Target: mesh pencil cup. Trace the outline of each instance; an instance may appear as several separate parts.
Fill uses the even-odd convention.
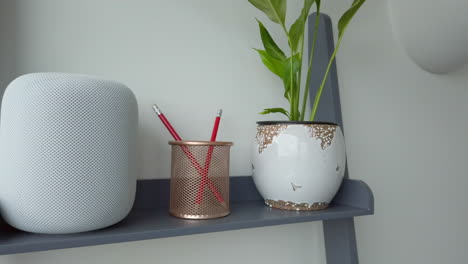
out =
[[[230,147],[234,144],[230,142],[188,141],[169,141],[172,148],[171,161],[170,202],[169,213],[175,217],[191,219],[206,219],[217,218],[226,216],[230,213],[229,206],[229,163]]]

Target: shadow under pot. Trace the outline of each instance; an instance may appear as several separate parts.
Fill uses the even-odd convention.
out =
[[[255,141],[253,145],[253,180],[259,192],[264,199],[267,206],[281,209],[303,211],[319,210],[327,208],[337,192],[343,180],[346,163],[345,147],[343,134],[341,129],[337,124],[324,122],[271,121],[257,122],[257,131]]]

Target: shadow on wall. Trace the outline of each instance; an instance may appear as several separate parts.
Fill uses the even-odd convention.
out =
[[[3,95],[5,87],[16,77],[16,72],[17,72],[15,59],[17,50],[15,49],[17,36],[16,38],[17,12],[17,7],[18,3],[14,0],[9,0],[5,1],[1,1],[0,4],[0,69],[0,99]],[[1,107],[1,101],[0,104]]]

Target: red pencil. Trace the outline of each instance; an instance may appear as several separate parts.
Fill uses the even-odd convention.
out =
[[[202,177],[197,195],[196,202],[197,204],[201,204],[203,197],[205,185],[207,184],[209,185],[211,181],[209,181],[208,174],[214,148],[214,146],[210,146],[206,158],[204,171],[205,173],[205,177]],[[222,113],[222,109],[219,109],[215,119],[214,127],[213,128],[210,141],[215,143],[217,135],[217,134]]]
[[[182,146],[182,149],[185,154],[189,159],[198,172],[202,177],[202,180],[206,178],[206,182],[213,193],[217,199],[221,204],[225,204],[224,199],[214,185],[209,179],[207,176],[207,170],[201,167],[197,160],[186,146]],[[181,137],[180,137],[176,131],[162,112],[157,105],[153,104],[153,109],[156,113],[162,122],[176,141],[182,141]]]
[[[213,128],[211,137],[210,141],[214,142],[216,139],[219,127],[220,121],[222,114],[223,110],[221,109],[219,109],[215,119],[214,127]]]
[[[153,104],[153,109],[156,113],[162,122],[168,130],[175,140],[179,141],[183,141],[182,140],[176,131],[172,126],[165,116],[156,104]]]

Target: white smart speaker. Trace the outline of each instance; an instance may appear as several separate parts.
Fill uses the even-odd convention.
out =
[[[122,220],[131,210],[135,198],[136,180],[134,169],[134,153],[138,114],[136,99],[131,90],[121,83],[83,75],[59,73],[34,73],[19,77],[8,86],[4,94],[1,109],[0,134],[0,212],[5,221],[14,227],[26,231],[39,233],[58,234],[89,231],[109,226]]]

